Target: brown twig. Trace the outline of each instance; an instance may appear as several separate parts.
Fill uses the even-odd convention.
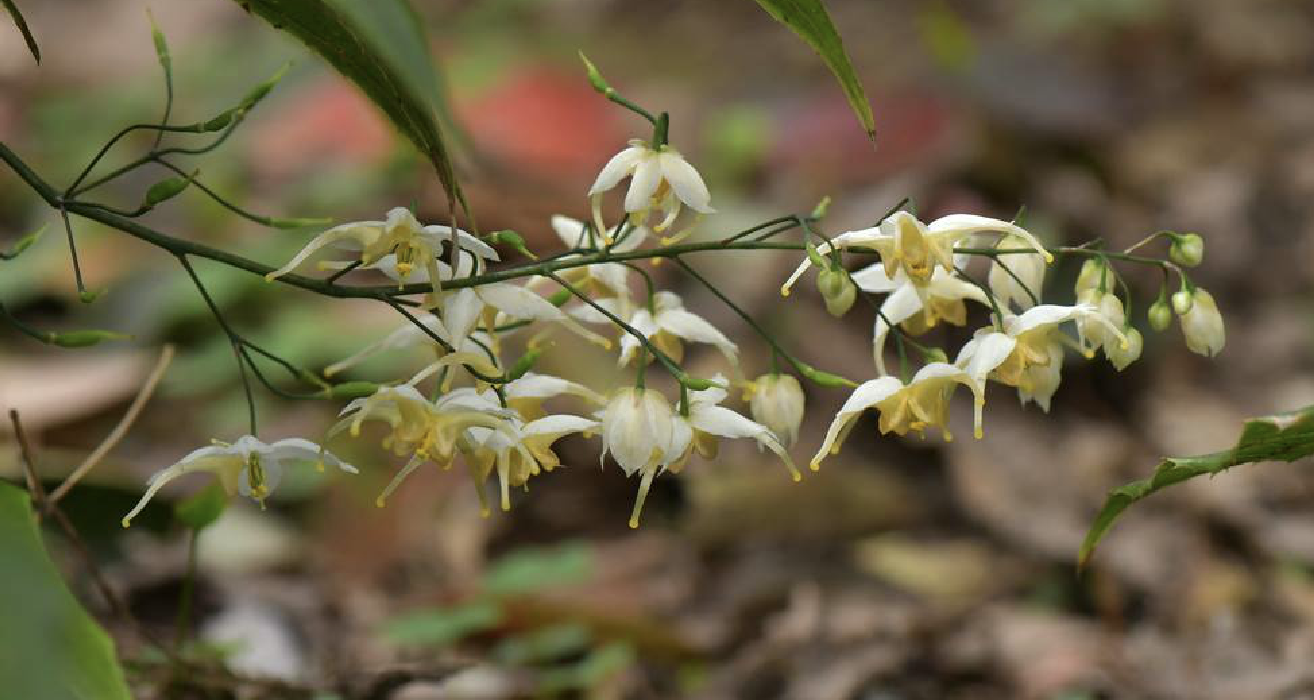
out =
[[[174,347],[167,343],[162,350],[156,364],[126,412],[112,431],[97,447],[46,499],[45,508],[52,508],[121,441],[136,420],[144,406],[153,394],[174,356]]]

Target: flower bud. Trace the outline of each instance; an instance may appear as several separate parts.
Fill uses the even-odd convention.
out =
[[[1181,316],[1181,325],[1187,346],[1193,352],[1208,357],[1216,355],[1223,349],[1225,342],[1225,329],[1222,317],[1211,294],[1202,288],[1195,288],[1193,302],[1188,311]]]
[[[1191,310],[1194,302],[1194,298],[1191,292],[1185,289],[1182,289],[1171,296],[1171,305],[1176,314],[1183,316]]]
[[[1142,334],[1134,328],[1128,327],[1123,330],[1127,343],[1125,349],[1121,343],[1107,343],[1104,347],[1104,351],[1111,364],[1120,372],[1141,356],[1144,342]]]
[[[1034,306],[1041,294],[1046,264],[1040,253],[1008,253],[996,256],[988,274],[988,285],[1000,303],[1006,305],[1011,303],[1021,309],[1028,309]],[[1014,235],[1002,237],[995,249],[1024,249],[1032,247],[1023,239]]]
[[[753,419],[770,429],[779,441],[787,447],[796,442],[804,411],[805,397],[800,383],[794,376],[787,374],[766,374],[753,381],[754,388],[750,402],[750,409]]]
[[[1173,262],[1186,267],[1194,267],[1202,263],[1204,252],[1204,245],[1202,237],[1194,233],[1174,236],[1170,249],[1170,257]]]
[[[1095,258],[1090,258],[1083,263],[1075,285],[1075,292],[1079,297],[1085,292],[1099,289],[1101,281],[1105,274],[1103,261]]]
[[[666,454],[671,450],[675,428],[675,415],[671,406],[660,391],[641,388],[623,388],[615,394],[602,413],[602,432],[606,450],[610,452],[624,472],[628,475],[653,470],[676,456]]]
[[[845,270],[836,268],[824,269],[818,276],[817,281],[818,288],[823,297],[827,310],[832,316],[839,317],[845,314],[852,306],[856,298],[856,287]]]
[[[60,333],[52,333],[48,335],[48,343],[67,348],[77,348],[93,346],[108,340],[124,340],[131,339],[131,336],[111,331],[99,330],[78,330]]]
[[[1150,306],[1147,314],[1149,323],[1152,328],[1157,331],[1164,331],[1171,325],[1173,312],[1166,299],[1162,297]]]

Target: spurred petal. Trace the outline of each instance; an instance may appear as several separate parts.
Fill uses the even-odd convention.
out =
[[[591,196],[611,189],[632,172],[648,151],[647,147],[637,146],[632,146],[623,150],[613,157],[605,164],[588,193]]]
[[[898,378],[886,376],[865,382],[856,388],[840,409],[829,428],[821,446],[811,461],[812,468],[816,469],[825,456],[838,450],[841,433],[866,410],[903,389],[904,385]]]
[[[910,283],[907,277],[900,268],[894,279],[888,277],[883,264],[878,262],[852,273],[850,277],[860,290],[871,293],[881,293],[892,292]]]
[[[635,212],[642,211],[648,208],[650,200],[657,190],[661,182],[661,166],[659,161],[650,150],[638,163],[634,170],[630,185],[625,198],[624,204],[626,212]]]
[[[681,202],[703,214],[715,213],[710,206],[710,194],[703,180],[697,171],[679,154],[671,151],[665,151],[658,156],[662,175]]]
[[[683,309],[668,309],[658,313],[656,320],[658,326],[663,330],[688,341],[714,344],[732,364],[737,362],[737,346],[710,323],[701,317]]]

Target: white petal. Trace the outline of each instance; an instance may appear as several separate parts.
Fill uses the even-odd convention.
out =
[[[658,326],[665,331],[689,341],[713,344],[733,363],[737,362],[737,348],[734,343],[702,317],[682,309],[668,309],[659,313],[656,319]]]
[[[836,442],[843,430],[865,410],[903,389],[903,384],[898,378],[887,376],[868,381],[857,387],[843,405],[830,426],[820,448],[811,461],[814,468],[836,447]]]
[[[661,166],[657,157],[645,156],[638,163],[633,173],[630,185],[625,198],[624,204],[626,212],[637,212],[647,209],[651,198],[657,190],[661,182]]]
[[[588,193],[591,196],[611,189],[627,176],[631,174],[642,158],[649,152],[647,148],[634,146],[622,150],[605,164]]]
[[[1001,365],[1012,352],[1016,345],[1016,339],[1004,333],[991,332],[975,338],[963,347],[955,363],[964,370],[978,382],[983,382],[987,376]]]
[[[456,344],[470,335],[484,309],[485,305],[473,289],[464,288],[443,294],[441,304],[443,321],[450,335],[446,339],[449,343]]]
[[[1068,306],[1050,305],[1041,305],[1032,308],[1017,316],[1006,321],[1006,329],[1010,335],[1017,336],[1045,325],[1052,325],[1064,322],[1080,316],[1097,313],[1093,306],[1085,305]]]
[[[681,202],[703,214],[715,213],[710,206],[710,194],[703,180],[697,171],[678,153],[667,151],[658,155],[662,175]]]
[[[992,218],[969,214],[951,214],[936,220],[927,225],[928,231],[939,234],[965,234],[985,231],[1006,233],[1021,237],[1031,246],[1038,250],[1047,260],[1051,260],[1052,256],[1031,233],[1013,223]]]
[[[592,431],[597,429],[600,425],[598,421],[572,415],[550,415],[531,422],[524,427],[522,434],[526,436],[547,435],[560,437],[565,434]]]
[[[639,309],[627,323],[646,338],[649,338],[658,331],[658,327],[648,309]],[[620,366],[627,366],[641,346],[639,339],[627,331],[621,334],[620,341],[620,354],[618,362]]]
[[[629,293],[629,268],[619,263],[603,263],[587,266],[587,271],[590,276],[613,293],[622,296]]]
[[[886,318],[892,324],[899,324],[922,310],[923,302],[917,292],[916,288],[909,284],[901,287],[887,297],[881,306],[881,313],[876,316],[873,335],[873,354],[878,371],[883,374],[887,374],[884,362],[884,344],[891,329],[886,323]]]
[[[621,240],[612,246],[611,250],[616,253],[622,253],[631,251],[640,247],[647,239],[651,235],[647,226],[639,225],[630,228]]]
[[[880,293],[891,292],[909,283],[901,268],[893,280],[888,277],[883,264],[878,262],[855,272],[851,273],[851,279],[861,290],[871,293]]]
[[[376,222],[358,222],[338,226],[324,231],[313,239],[287,263],[282,267],[266,275],[266,279],[271,280],[284,275],[299,267],[321,248],[330,245],[339,245],[350,242],[363,247],[379,237],[383,228]]]
[[[552,215],[551,220],[551,226],[556,234],[569,249],[588,247],[589,242],[584,223],[563,215]]]
[[[757,438],[770,432],[766,427],[753,421],[730,409],[719,406],[702,404],[691,408],[689,419],[691,426],[699,431],[727,438]]]

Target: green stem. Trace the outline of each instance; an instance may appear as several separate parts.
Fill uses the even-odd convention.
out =
[[[200,530],[196,528],[191,528],[188,543],[188,549],[187,566],[180,596],[179,610],[175,634],[174,649],[175,654],[181,654],[191,623],[195,582],[197,575],[197,547]]]

